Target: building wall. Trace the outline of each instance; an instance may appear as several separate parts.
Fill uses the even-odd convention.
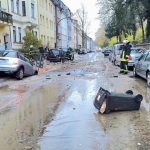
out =
[[[79,29],[77,34],[78,38],[78,48],[82,48],[82,33]]]
[[[11,26],[11,34],[12,48],[15,49],[22,49],[23,42],[23,38],[25,35],[26,31],[28,27],[32,28],[33,31],[36,36],[38,37],[39,33],[38,28],[38,23],[37,6],[37,0],[8,0],[9,2],[9,11],[13,16],[13,26]],[[23,2],[25,5],[25,9],[23,9]],[[23,13],[23,10],[25,10],[25,13]],[[18,1],[18,6],[17,4]]]
[[[55,33],[56,32],[55,27],[55,7],[53,3],[49,0],[38,0],[38,10],[39,26],[39,35],[43,45],[46,46],[51,47],[49,48],[54,48],[56,40]]]
[[[10,34],[10,28],[11,24],[5,23],[7,22],[0,21],[0,50],[9,49],[11,49],[11,45]],[[7,0],[1,0],[1,10],[8,13],[8,5]],[[4,36],[5,38],[7,40],[4,40]]]
[[[72,25],[72,31],[71,38],[72,36],[71,41],[71,46],[73,49],[77,49],[78,47],[78,42],[77,29],[77,20],[73,20],[72,23],[71,27]]]
[[[72,47],[72,43],[71,42],[73,37],[72,36],[72,30],[73,32],[72,28],[72,24],[73,26],[72,22],[70,18],[68,18],[67,21],[68,27],[67,28],[68,32],[67,39],[68,39],[67,44],[67,48]]]
[[[60,19],[61,21],[61,13],[59,7],[56,6],[55,10],[56,12],[56,46],[57,48],[61,48],[62,46],[61,38],[61,34],[62,30],[61,32],[62,29]]]
[[[61,16],[62,21],[60,22],[61,26],[61,39],[62,43],[61,48],[68,48],[68,24],[66,16],[62,11]]]

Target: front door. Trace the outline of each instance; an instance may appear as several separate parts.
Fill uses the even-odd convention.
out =
[[[4,40],[5,50],[9,50],[12,49],[11,45],[10,38],[9,34],[5,34],[4,36]]]

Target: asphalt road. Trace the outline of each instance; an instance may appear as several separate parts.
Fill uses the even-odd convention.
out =
[[[55,71],[46,73],[41,76],[35,76],[18,82],[11,80],[13,81],[8,82],[8,87],[1,88],[0,99],[0,127],[1,131],[0,140],[0,148],[7,150],[23,150],[21,149],[45,150],[94,150],[146,150],[150,149],[150,129],[150,118],[149,114],[150,106],[149,102],[150,90],[146,85],[146,81],[140,78],[133,78],[131,73],[128,75],[122,75],[118,74],[119,68],[114,66],[100,53],[90,53],[92,54],[81,55],[76,57],[74,62],[67,62],[63,64],[56,64],[61,67]],[[144,98],[141,105],[141,109],[139,111],[117,112],[105,115],[99,114],[93,105],[93,101],[100,86],[110,91],[121,93],[129,89],[133,90],[135,94],[142,94]]]

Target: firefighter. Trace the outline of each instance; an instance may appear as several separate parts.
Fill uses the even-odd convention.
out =
[[[123,43],[124,45],[122,47],[121,59],[120,68],[120,73],[124,74],[128,74],[128,62],[131,58],[130,54],[131,52],[131,46],[129,41],[128,40],[124,40]]]

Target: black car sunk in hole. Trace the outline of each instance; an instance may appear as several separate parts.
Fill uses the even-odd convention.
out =
[[[63,62],[65,59],[65,52],[61,49],[50,49],[48,52],[47,56],[47,60],[49,60],[51,62]]]

